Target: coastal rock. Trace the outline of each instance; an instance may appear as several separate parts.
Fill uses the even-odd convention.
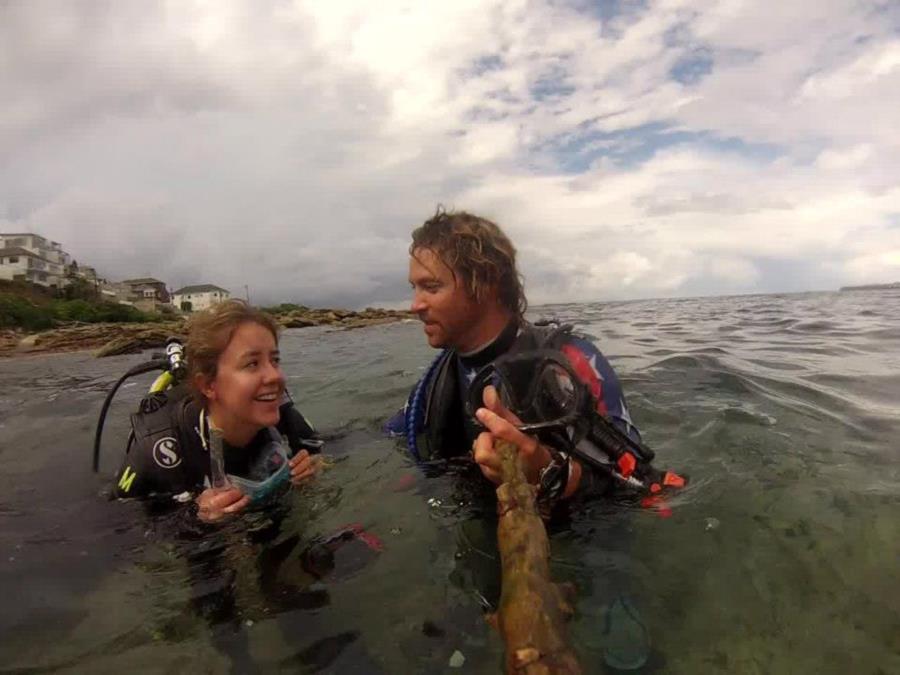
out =
[[[96,349],[96,356],[103,357],[137,352],[147,349],[162,348],[169,337],[175,336],[184,339],[186,332],[186,324],[183,317],[176,320],[157,323],[73,323],[53,329],[31,334],[25,333],[17,329],[6,329],[0,332],[0,357],[21,354],[33,354]],[[394,322],[412,318],[409,311],[371,308],[358,312],[343,309],[311,308],[294,304],[287,312],[272,314],[278,324],[285,328],[302,328],[316,326],[333,326],[347,330]]]
[[[315,326],[334,326],[346,329],[358,328],[368,326],[394,322],[413,317],[409,311],[368,308],[360,312],[341,309],[311,309],[303,307],[297,307],[290,311],[274,315],[277,321],[283,328],[301,328]]]
[[[164,347],[169,338],[175,336],[184,339],[184,335],[178,335],[172,328],[154,327],[130,335],[128,334],[117,337],[104,344],[95,354],[98,358],[116,355],[135,353],[148,349]]]
[[[9,334],[0,343],[0,355],[63,352],[100,348],[98,355],[106,356],[114,354],[130,353],[153,347],[162,347],[169,336],[183,336],[184,330],[182,321],[160,324],[103,323],[93,324],[75,324],[28,335],[18,335],[15,342]]]
[[[21,331],[14,329],[2,329],[0,332],[0,354],[11,352],[16,350],[22,339],[22,335]]]
[[[301,328],[314,326],[318,325],[318,322],[310,318],[294,316],[284,318],[279,321],[280,325],[285,328]]]

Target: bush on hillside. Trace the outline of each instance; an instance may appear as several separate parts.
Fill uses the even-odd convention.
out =
[[[85,300],[77,300],[57,301],[51,304],[51,311],[54,317],[60,321],[66,322],[75,321],[88,323],[109,322],[145,322],[152,320],[150,316],[132,306],[115,303],[102,302],[98,303],[91,303]]]
[[[55,322],[50,312],[44,307],[37,306],[28,300],[14,295],[0,294],[0,328],[13,328],[18,327],[30,330],[42,330],[52,327]]]
[[[63,299],[68,300],[91,300],[95,301],[99,296],[99,292],[97,286],[93,283],[83,278],[71,275],[68,279],[69,283],[63,288],[57,291],[57,295]]]
[[[92,303],[86,300],[55,300],[43,305],[38,305],[23,297],[9,294],[0,294],[0,327],[5,328],[19,327],[28,330],[42,330],[51,328],[60,323],[75,322],[91,323],[108,322],[135,322],[139,323],[160,320],[161,316],[147,314],[131,306],[107,302]]]

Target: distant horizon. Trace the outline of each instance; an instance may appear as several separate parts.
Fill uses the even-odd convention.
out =
[[[528,309],[568,305],[576,305],[609,303],[624,304],[660,300],[693,300],[736,297],[771,296],[799,295],[831,293],[841,293],[844,289],[809,289],[811,290],[734,293],[680,296],[662,296],[620,299],[608,299],[529,303]],[[315,306],[315,308],[342,309],[347,309],[351,311],[359,311],[368,307],[393,310],[404,309],[409,310],[410,301],[404,303],[400,302],[368,305],[357,305],[353,307],[323,306]],[[294,300],[286,300],[269,303],[261,303],[257,305],[261,307],[268,306],[272,307],[282,304],[295,304],[314,308],[314,305]],[[857,289],[861,290],[880,290],[878,289]]]

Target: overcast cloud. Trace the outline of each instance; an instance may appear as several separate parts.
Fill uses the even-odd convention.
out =
[[[598,2],[286,2],[282,1],[56,2],[0,0],[0,231],[32,231],[60,241],[67,251],[111,280],[150,274],[172,286],[213,282],[241,295],[248,284],[254,301],[359,306],[405,301],[409,233],[441,204],[487,215],[502,225],[518,247],[531,302],[586,300],[833,288],[850,283],[900,281],[900,2],[841,0],[766,2],[675,0]]]

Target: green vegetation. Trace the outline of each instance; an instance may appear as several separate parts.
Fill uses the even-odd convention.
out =
[[[105,302],[90,301],[82,299],[69,300],[44,298],[35,295],[29,296],[13,292],[0,292],[0,328],[23,328],[27,330],[41,330],[51,328],[60,324],[72,322],[97,323],[102,322],[145,322],[156,321],[163,318],[157,315],[145,313],[131,306]]]

